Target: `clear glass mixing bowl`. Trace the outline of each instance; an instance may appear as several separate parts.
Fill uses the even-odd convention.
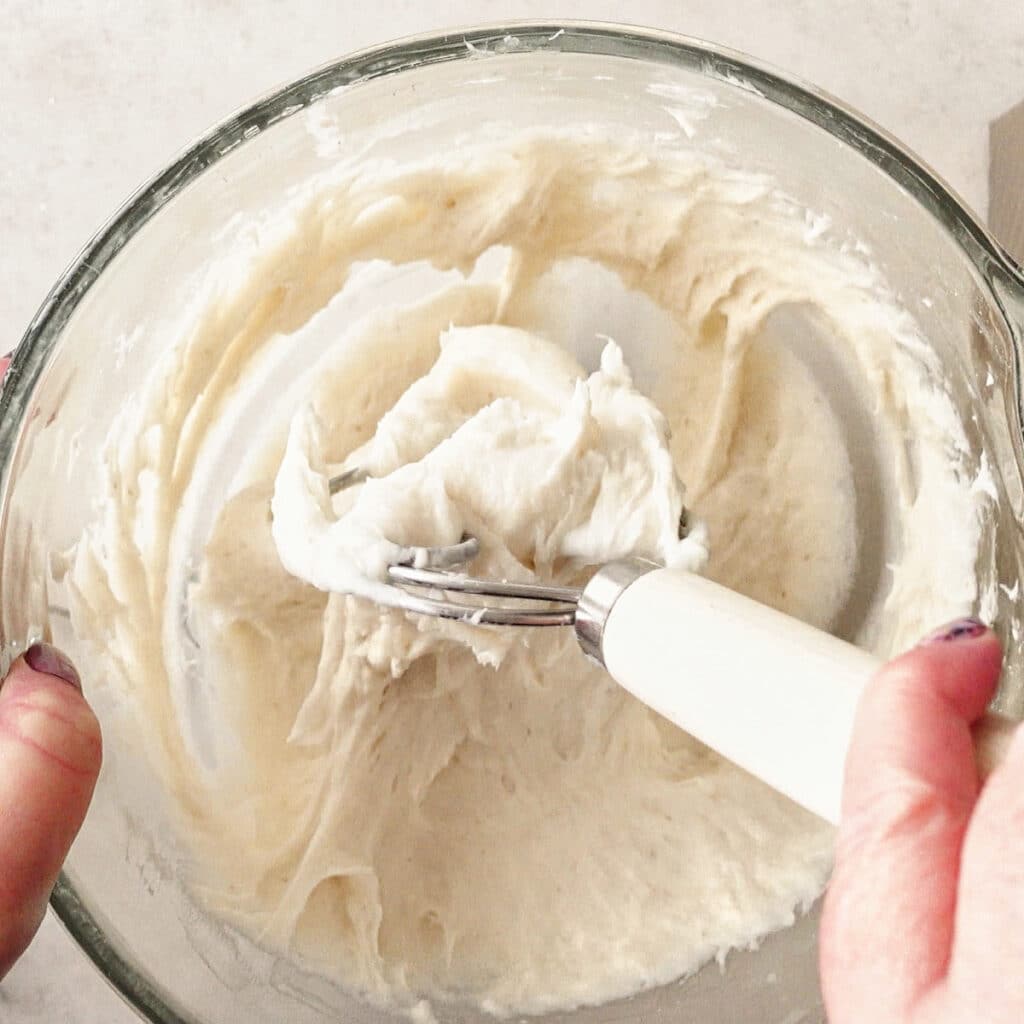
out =
[[[74,657],[83,646],[70,627],[53,557],[75,543],[91,514],[97,476],[91,462],[119,406],[134,393],[160,353],[145,326],[186,305],[198,272],[231,251],[240,213],[273,209],[291,183],[330,167],[333,151],[312,127],[327,120],[343,134],[388,127],[381,151],[405,158],[429,153],[498,119],[508,126],[554,125],[586,117],[610,129],[691,132],[687,118],[700,116],[700,138],[734,163],[772,175],[782,189],[864,244],[943,361],[975,455],[987,448],[1002,501],[985,537],[1005,587],[1000,622],[1016,621],[1010,602],[1020,575],[1024,505],[1019,358],[1024,331],[1024,276],[936,176],[883,133],[821,94],[724,50],[678,36],[606,25],[518,24],[408,40],[341,60],[273,94],[211,131],[127,203],[58,282],[24,337],[0,400],[0,616],[5,663],[31,640],[48,634]],[[371,1024],[395,1019],[203,918],[178,883],[175,852],[155,779],[108,734],[107,760],[92,812],[52,899],[57,914],[107,977],[147,1019],[165,1024],[309,1024],[331,1021]],[[622,1003],[546,1017],[547,1024],[603,1024],[671,1020],[793,1022],[820,1020],[813,913],[752,951],[732,954],[724,971],[713,964],[684,983],[644,993]],[[1009,678],[1020,677],[1021,655],[1016,629],[1006,629]],[[471,1010],[445,1009],[444,1024],[469,1024],[482,1018]]]

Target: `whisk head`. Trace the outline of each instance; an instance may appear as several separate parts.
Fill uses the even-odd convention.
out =
[[[477,578],[459,571],[479,554],[479,541],[474,537],[465,534],[457,544],[433,547],[412,547],[401,561],[388,567],[388,576],[394,591],[393,606],[416,613],[480,624],[531,626],[571,626],[576,622],[577,607],[582,593],[581,589],[531,583],[518,583]],[[334,494],[365,481],[370,476],[363,468],[356,467],[329,479],[329,493]]]

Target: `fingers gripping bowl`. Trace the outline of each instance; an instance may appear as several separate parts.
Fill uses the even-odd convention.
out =
[[[285,751],[301,709],[314,732],[339,712],[307,701],[312,678],[268,690],[268,682],[321,663],[330,598],[281,577],[266,524],[282,429],[319,380],[316,408],[337,450],[309,449],[325,471],[371,437],[375,422],[436,359],[439,335],[496,324],[559,343],[583,376],[614,337],[636,382],[669,421],[688,504],[708,522],[713,575],[884,653],[933,623],[920,617],[978,611],[998,621],[1009,649],[1003,708],[1016,714],[1021,501],[1019,350],[1024,292],[1020,275],[954,198],[898,147],[821,97],[702,43],[614,28],[566,25],[504,28],[412,41],[343,61],[291,86],[215,130],[134,200],[63,278],[30,330],[3,395],[2,613],[5,654],[47,630],[84,668],[106,729],[108,761],[92,814],[55,897],[55,907],[102,969],[152,1021],[389,1021],[447,978],[445,958],[419,955],[453,920],[422,917],[426,905],[465,915],[486,904],[466,951],[485,952],[461,999],[433,1002],[441,1021],[476,1021],[489,1009],[545,1012],[550,1021],[677,1019],[698,1006],[703,1020],[779,1019],[817,1012],[813,915],[799,916],[827,872],[828,834],[781,804],[757,819],[743,799],[700,822],[694,804],[644,868],[650,819],[622,814],[622,805],[663,809],[635,758],[604,746],[587,761],[560,758],[546,795],[573,792],[572,809],[529,793],[529,778],[506,771],[514,747],[494,746],[520,718],[475,718],[503,769],[476,762],[477,805],[496,809],[476,830],[449,805],[424,833],[389,818],[378,772],[336,789],[301,775],[307,766],[253,756],[252,738]],[[630,723],[628,751],[655,757],[672,800],[702,771],[699,757],[592,677],[572,670],[559,685],[565,705],[538,688],[528,695],[561,743],[587,745],[577,716],[605,712]],[[280,859],[304,815],[402,840],[432,875],[348,846],[349,865],[313,865],[307,852]],[[649,884],[688,871],[696,882],[719,874],[717,906],[732,900],[747,923],[730,931]],[[758,483],[805,465],[818,471],[826,514],[779,513]],[[338,980],[317,954],[337,948],[338,912],[383,914],[372,929],[351,918],[346,936],[377,936],[364,973]],[[573,938],[601,968],[588,986],[556,993],[529,952],[532,934],[565,953],[554,974],[573,978]],[[231,757],[216,725],[225,713],[246,718],[244,771],[233,788],[206,784]],[[568,927],[594,889],[575,883],[626,865],[639,881],[586,908],[597,923],[589,932]],[[459,675],[421,669],[414,718],[435,739],[452,723],[425,696]],[[755,903],[763,942],[677,984],[662,984],[722,949],[754,939],[748,918]],[[534,974],[531,999],[482,976],[502,959]],[[473,698],[525,700],[512,672],[497,671]],[[381,798],[334,815],[309,792],[352,795],[366,789]],[[739,867],[768,848],[773,868],[755,893]],[[304,806],[276,820],[259,797],[275,788]],[[264,616],[270,584],[289,589],[285,620]],[[743,851],[697,842],[714,829],[748,839]],[[530,914],[522,864],[534,863],[540,909]],[[406,986],[397,1008],[349,994],[354,984],[375,997]],[[474,635],[473,661],[514,657]],[[556,637],[530,649],[530,657],[561,665]],[[516,806],[539,816],[526,832],[500,815]],[[224,690],[237,649],[253,653],[233,670],[253,685]],[[570,820],[574,843],[558,845],[547,823]],[[517,922],[528,926],[519,946],[500,943]],[[398,892],[417,913],[405,918],[386,895]],[[741,475],[721,469],[747,444]],[[336,352],[354,324],[366,341]],[[715,279],[741,255],[747,274]],[[594,784],[573,789],[572,763]],[[389,886],[363,900],[367,878]],[[736,516],[737,493],[757,512]],[[743,387],[718,387],[734,371]],[[493,334],[479,344],[499,358]],[[786,434],[787,414],[805,429]]]

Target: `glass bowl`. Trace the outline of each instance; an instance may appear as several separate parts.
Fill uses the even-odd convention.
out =
[[[556,23],[483,27],[397,42],[344,59],[286,86],[212,130],[130,200],[63,275],[26,331],[0,399],[0,618],[4,666],[31,641],[47,635],[77,659],[83,645],[70,626],[56,562],[81,534],[92,513],[97,477],[90,464],[124,398],[135,393],[160,353],[144,325],[187,304],[198,271],[231,251],[242,211],[274,209],[291,183],[327,169],[333,157],[315,128],[326,119],[342,133],[387,125],[392,156],[416,156],[498,116],[514,126],[557,125],[586,112],[610,129],[688,132],[693,98],[711,98],[699,111],[701,136],[744,167],[773,176],[781,189],[861,241],[941,358],[974,455],[987,450],[1001,501],[988,531],[989,554],[1005,587],[997,614],[1008,650],[1006,678],[1019,680],[1022,661],[1010,603],[1020,578],[1024,503],[1019,356],[1024,333],[1024,275],[948,189],[895,141],[824,95],[721,48],[675,35],[602,24]],[[146,1019],[163,1024],[380,1023],[398,1018],[353,998],[331,983],[203,918],[176,877],[174,844],[155,782],[112,731],[94,806],[52,898],[55,912],[109,980]],[[731,953],[724,971],[713,963],[688,980],[609,1005],[545,1016],[546,1024],[604,1024],[688,1019],[715,1022],[820,1020],[814,911],[752,950]],[[477,1010],[439,1009],[443,1024],[466,1024],[485,1019]],[[1008,713],[1022,712],[1007,687],[1000,700]],[[116,711],[99,701],[101,720]]]

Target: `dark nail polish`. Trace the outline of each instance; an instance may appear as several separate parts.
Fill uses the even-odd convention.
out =
[[[921,641],[921,645],[937,643],[943,643],[974,639],[986,633],[989,627],[979,620],[974,617],[957,620],[928,635]]]
[[[24,658],[29,667],[37,672],[57,677],[81,691],[82,687],[80,678],[76,669],[69,659],[54,646],[44,643],[37,643],[27,649],[24,654]]]

